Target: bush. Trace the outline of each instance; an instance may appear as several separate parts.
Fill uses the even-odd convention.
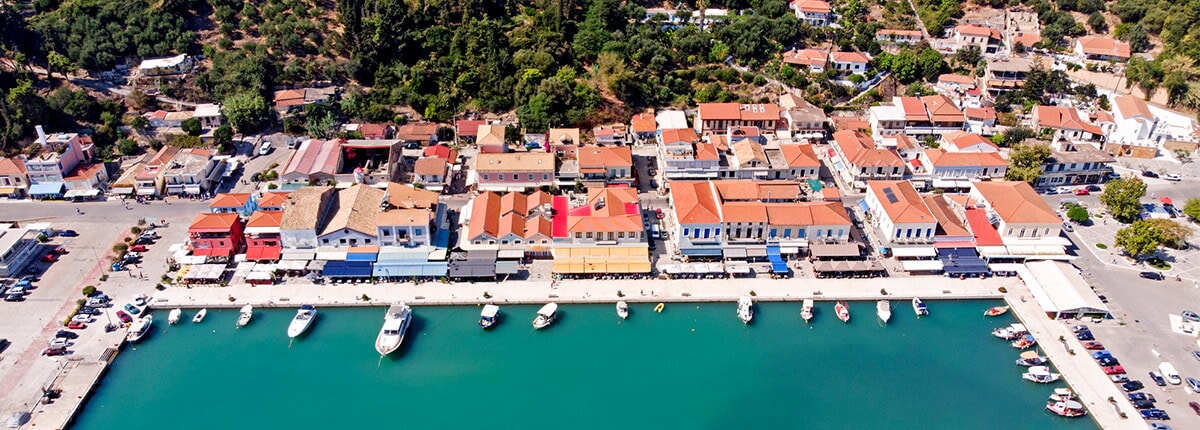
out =
[[[108,275],[107,274],[103,274],[99,277],[99,281],[102,282],[106,281],[108,279]]]
[[[270,183],[269,185],[268,183],[268,190],[274,190],[278,188],[278,185],[274,183]]]
[[[1100,249],[1107,249],[1108,247],[1106,244],[1102,243],[1099,243],[1095,244],[1095,246]]]
[[[85,297],[90,297],[94,295],[96,291],[96,290],[95,286],[90,285],[83,287],[82,292]]]
[[[112,250],[114,253],[119,254],[123,254],[128,250],[129,246],[128,244],[124,243],[120,243],[113,245]]]
[[[137,235],[141,234],[143,230],[141,227],[135,226],[130,229],[130,230],[132,234]]]

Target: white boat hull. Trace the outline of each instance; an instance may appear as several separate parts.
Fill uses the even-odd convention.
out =
[[[199,323],[203,321],[206,316],[207,310],[208,309],[201,309],[192,319],[193,323]]]
[[[181,309],[177,308],[172,310],[169,314],[168,318],[168,322],[170,325],[174,325],[180,322],[181,316],[182,318],[182,313]]]
[[[556,318],[558,304],[551,302],[540,308],[537,315],[533,321],[532,324],[535,329],[542,329],[552,324]]]
[[[317,313],[315,309],[308,310],[307,318],[299,314],[295,317],[289,325],[287,332],[289,338],[295,338],[301,335],[307,331],[317,316]]]
[[[382,355],[387,355],[399,349],[403,342],[407,328],[411,321],[411,309],[405,303],[396,303],[389,307],[385,316],[385,321],[382,327],[375,343],[375,347],[377,352]]]
[[[239,314],[239,318],[237,322],[237,327],[243,327],[247,325],[251,320],[253,315],[253,311],[252,306],[248,305],[241,308]]]
[[[138,342],[144,338],[152,329],[153,323],[153,318],[150,314],[141,318],[132,326],[127,334],[126,339],[129,343]]]
[[[628,318],[629,312],[627,303],[623,301],[619,301],[616,306],[616,312],[619,318],[623,320]]]

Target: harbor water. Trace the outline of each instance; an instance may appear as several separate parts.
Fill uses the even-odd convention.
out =
[[[1013,364],[1019,353],[989,331],[1016,321],[1011,315],[986,319],[981,312],[998,301],[928,302],[932,315],[916,319],[907,301],[893,301],[891,322],[884,327],[875,316],[875,302],[851,302],[852,321],[846,325],[836,319],[832,302],[817,302],[816,318],[808,326],[799,318],[800,303],[756,303],[753,324],[746,326],[736,318],[736,303],[668,304],[662,313],[654,313],[652,304],[633,304],[627,321],[619,321],[612,305],[562,305],[555,325],[536,332],[531,325],[537,306],[503,306],[501,322],[486,333],[477,326],[479,307],[414,307],[415,319],[400,350],[381,360],[373,347],[385,308],[321,309],[311,330],[291,343],[285,331],[296,309],[257,310],[249,326],[236,330],[237,310],[210,310],[204,323],[191,324],[192,311],[186,311],[180,325],[167,326],[165,311],[156,312],[154,332],[141,343],[125,347],[76,420],[73,429],[110,429],[115,425],[179,429],[246,428],[571,428],[575,429],[652,428],[1096,429],[1090,418],[1070,420],[1045,412],[1046,397],[1060,384],[1040,385],[1020,379],[1024,369]]]

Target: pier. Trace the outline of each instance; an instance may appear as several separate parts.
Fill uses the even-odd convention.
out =
[[[60,397],[47,403],[43,402],[37,403],[31,412],[30,422],[25,426],[32,428],[61,430],[67,428],[101,380],[108,366],[109,362],[96,360],[70,360],[65,363],[49,385],[47,389],[56,390],[61,390]]]

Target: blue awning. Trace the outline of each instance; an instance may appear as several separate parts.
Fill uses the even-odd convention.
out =
[[[682,255],[692,257],[721,257],[723,253],[721,248],[686,248],[688,249],[681,248],[680,251]]]
[[[445,262],[390,262],[388,263],[378,263],[374,265],[373,272],[374,276],[379,277],[439,277],[446,276],[448,269],[448,264]]]
[[[40,183],[32,184],[29,189],[29,195],[34,196],[41,195],[45,196],[50,195],[58,195],[62,194],[65,187],[65,184],[61,182],[48,182],[44,183]]]
[[[347,253],[346,257],[346,261],[361,262],[372,262],[376,261],[377,255],[376,253]]]
[[[771,263],[772,272],[778,274],[785,274],[789,272],[789,269],[786,263],[782,261],[776,261],[772,260]]]
[[[370,277],[372,274],[372,266],[370,262],[354,261],[328,261],[325,265],[322,271],[322,276],[333,277]]]

